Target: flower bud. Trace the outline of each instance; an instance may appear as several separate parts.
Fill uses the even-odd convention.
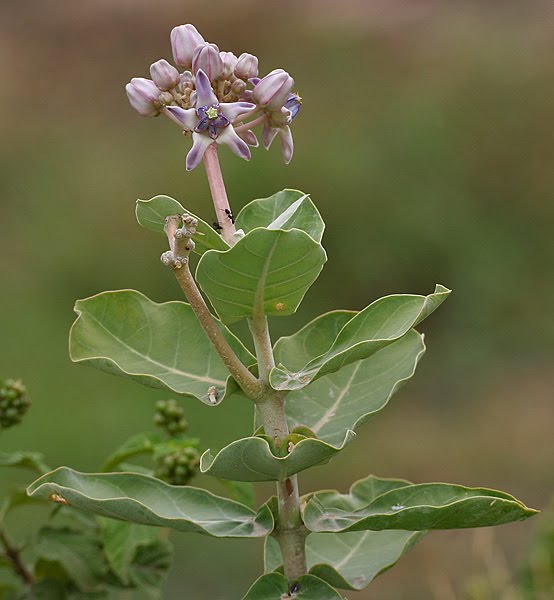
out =
[[[15,380],[9,379],[5,381],[0,380],[0,430],[9,428],[21,422],[23,417],[30,407],[30,401],[27,395],[27,391],[21,380]]]
[[[159,101],[160,91],[153,81],[145,78],[134,78],[126,86],[126,92],[130,103],[133,108],[143,116],[154,116],[160,113],[160,105]]]
[[[233,73],[238,60],[235,54],[231,52],[220,52],[220,55],[223,62],[223,68],[222,79],[230,79]]]
[[[196,74],[200,70],[204,71],[211,82],[217,79],[222,75],[224,68],[223,60],[220,55],[219,48],[214,44],[204,43],[197,47],[194,53],[192,65],[193,72]]]
[[[246,80],[258,76],[258,58],[251,54],[247,53],[243,53],[239,58],[234,70],[235,75],[241,79]]]
[[[243,80],[238,79],[233,82],[231,86],[231,90],[238,96],[240,96],[246,89],[246,84]]]
[[[255,103],[270,110],[277,110],[282,107],[287,100],[294,84],[294,81],[287,72],[281,69],[276,69],[260,80],[258,84],[254,87],[253,94],[253,99]]]
[[[170,36],[173,55],[175,64],[187,68],[192,67],[192,61],[196,47],[204,43],[204,39],[194,26],[190,24],[174,27]]]
[[[152,79],[158,88],[163,91],[167,91],[175,87],[180,81],[180,75],[177,69],[174,67],[164,59],[161,59],[151,65],[150,72]]]

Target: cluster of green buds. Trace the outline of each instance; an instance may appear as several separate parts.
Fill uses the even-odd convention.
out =
[[[154,417],[155,425],[161,428],[171,437],[177,437],[187,431],[188,424],[185,418],[183,408],[173,399],[166,400],[161,400],[156,403],[156,411]]]
[[[27,389],[20,380],[6,379],[8,380],[0,380],[0,430],[9,428],[21,422],[23,417],[29,409],[31,402],[27,395]]]
[[[200,464],[200,452],[193,446],[187,446],[178,448],[158,458],[154,476],[172,485],[187,485],[190,481],[198,472]]]

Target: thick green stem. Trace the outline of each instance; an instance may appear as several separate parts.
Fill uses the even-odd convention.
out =
[[[280,545],[283,561],[285,575],[291,582],[307,573],[305,549],[305,542],[307,531],[302,522],[297,476],[295,475],[277,482],[278,510],[276,529],[274,534]],[[270,436],[278,446],[289,433],[285,410],[285,394],[272,390],[269,384],[269,373],[275,365],[268,325],[266,315],[257,315],[249,323],[256,351],[261,382],[266,390],[261,399],[256,404],[266,435]]]

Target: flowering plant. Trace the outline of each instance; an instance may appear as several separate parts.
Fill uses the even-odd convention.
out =
[[[126,466],[124,472],[85,474],[64,467],[43,475],[28,488],[28,495],[122,521],[223,537],[265,538],[265,572],[245,593],[244,600],[281,600],[287,598],[339,600],[343,590],[360,590],[389,567],[430,530],[491,526],[524,519],[536,512],[505,492],[440,483],[415,484],[403,479],[385,479],[371,475],[353,484],[349,492],[320,491],[300,496],[297,473],[327,462],[351,444],[369,417],[384,408],[392,396],[413,374],[425,350],[423,336],[415,328],[444,302],[451,292],[439,284],[429,295],[397,294],[378,299],[361,311],[337,310],[321,315],[290,336],[272,342],[267,317],[293,314],[327,261],[321,242],[325,224],[308,194],[288,189],[249,203],[234,218],[218,160],[218,146],[225,145],[246,161],[258,143],[255,128],[262,126],[262,143],[267,150],[278,135],[285,163],[291,160],[293,152],[291,126],[302,104],[289,73],[279,68],[260,78],[257,57],[246,53],[238,57],[206,42],[192,24],[173,28],[171,41],[175,66],[162,59],[151,65],[151,79],[135,78],[126,86],[130,103],[142,116],[166,116],[193,140],[185,162],[189,171],[204,163],[217,217],[213,227],[171,198],[162,195],[137,203],[136,216],[141,226],[166,235],[169,249],[162,254],[162,261],[173,273],[187,300],[156,304],[138,292],[129,290],[101,293],[76,303],[77,318],[69,335],[72,360],[215,406],[241,396],[251,401],[257,417],[252,435],[235,441],[216,452],[207,449],[200,458],[200,472],[234,483],[226,497],[187,485],[172,485]],[[250,505],[252,483],[268,481],[276,483],[276,495],[255,508]],[[246,319],[252,336],[254,353],[231,331],[230,325]],[[190,266],[199,257],[194,275]]]

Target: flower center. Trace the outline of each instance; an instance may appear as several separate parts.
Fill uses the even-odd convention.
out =
[[[210,106],[206,111],[206,116],[211,120],[215,119],[219,116],[219,112],[217,108],[214,106]]]

